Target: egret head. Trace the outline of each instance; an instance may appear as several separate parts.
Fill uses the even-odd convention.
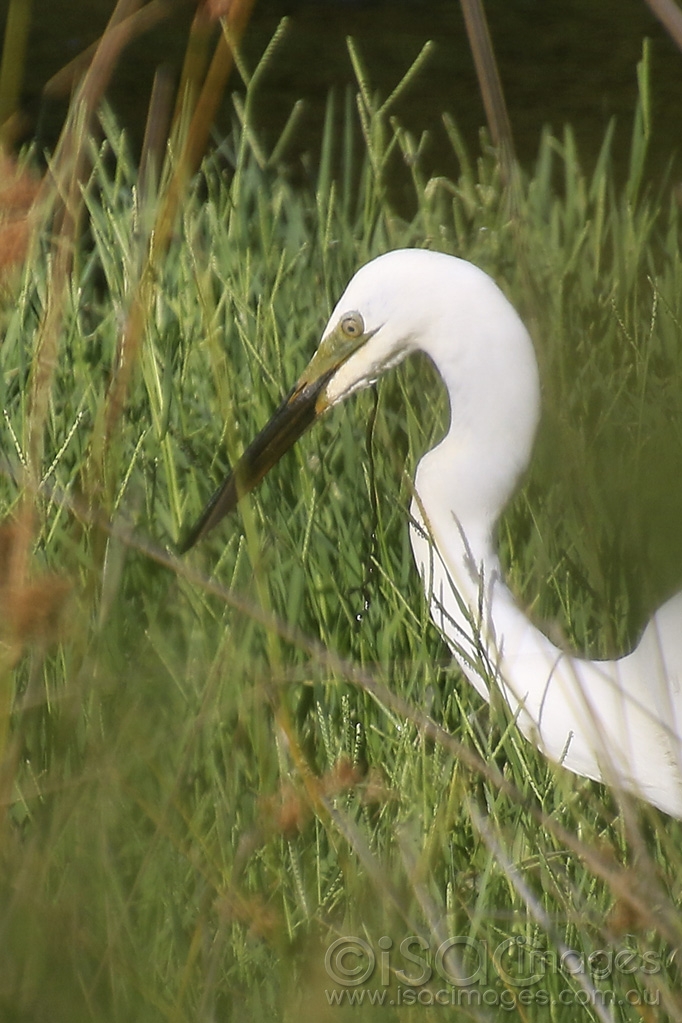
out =
[[[464,431],[492,434],[489,442],[496,443],[496,430],[504,453],[509,447],[509,421],[513,422],[524,443],[515,442],[515,456],[531,443],[537,417],[537,373],[529,337],[515,311],[491,279],[472,264],[441,253],[413,249],[392,251],[373,260],[355,274],[331,315],[318,348],[299,380],[216,493],[182,545],[183,552],[214,527],[264,475],[326,409],[375,381],[386,370],[400,362],[410,351],[421,350],[433,359],[450,394],[453,422]],[[528,456],[524,449],[519,468]]]

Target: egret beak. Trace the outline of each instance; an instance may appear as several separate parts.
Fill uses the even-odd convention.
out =
[[[324,394],[326,386],[338,369],[356,349],[368,339],[367,333],[350,338],[342,331],[342,323],[324,338],[317,351],[294,387],[277,409],[268,423],[246,449],[233,469],[214,493],[197,521],[179,545],[179,553],[184,554],[209,533],[264,477],[268,472],[330,405]]]

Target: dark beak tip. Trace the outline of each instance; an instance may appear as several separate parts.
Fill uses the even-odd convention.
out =
[[[212,496],[198,520],[194,524],[179,541],[177,547],[178,554],[181,556],[185,554],[191,549],[221,521],[237,505],[237,490],[234,474],[230,474]]]
[[[193,531],[189,531],[179,541],[176,546],[176,554],[181,557],[185,555],[196,543],[197,538],[193,535]]]

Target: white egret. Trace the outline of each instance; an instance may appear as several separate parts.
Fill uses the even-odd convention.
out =
[[[549,757],[573,772],[635,794],[672,815],[682,817],[682,592],[670,600],[655,614],[634,651],[614,661],[591,661],[571,654],[555,645],[527,618],[504,583],[493,543],[493,528],[530,458],[539,415],[540,391],[533,344],[519,316],[494,282],[480,269],[455,257],[425,250],[397,250],[374,259],[355,274],[333,312],[315,355],[289,395],[216,493],[182,547],[186,550],[207,533],[268,470],[322,412],[369,384],[413,351],[422,351],[432,359],[449,393],[451,420],[444,439],[423,457],[416,471],[411,533],[414,556],[429,599],[432,616],[447,640],[465,675],[486,700],[493,679],[523,733]]]

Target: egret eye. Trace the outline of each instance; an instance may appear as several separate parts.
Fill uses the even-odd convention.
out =
[[[344,315],[341,320],[341,329],[346,336],[350,338],[357,338],[362,336],[365,330],[363,318],[359,312],[354,311]]]

